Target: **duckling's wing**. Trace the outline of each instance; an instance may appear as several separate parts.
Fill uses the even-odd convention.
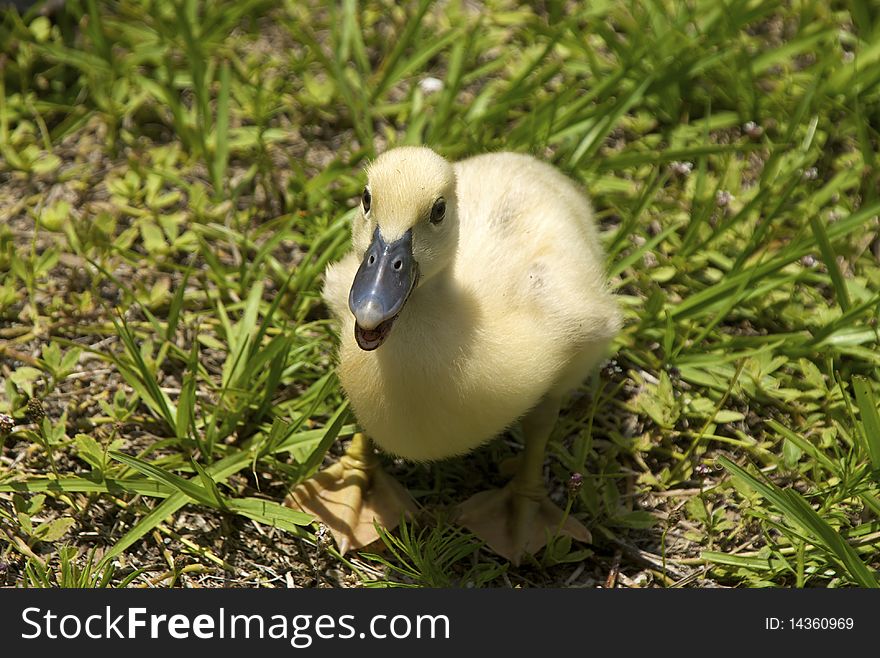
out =
[[[607,288],[603,253],[588,199],[569,178],[548,164],[522,154],[498,153],[474,157],[456,165],[460,222],[460,246],[456,261],[456,280],[468,283],[482,299],[489,316],[507,322],[506,332],[528,331],[527,325],[537,323],[546,339],[577,343],[610,338],[620,325],[617,305]]]

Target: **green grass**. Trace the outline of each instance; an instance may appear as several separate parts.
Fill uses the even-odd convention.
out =
[[[478,11],[465,2],[226,2],[70,1],[55,18],[0,12],[0,411],[16,417],[16,429],[0,438],[0,579],[7,584],[42,586],[302,585],[517,586],[877,586],[880,566],[880,238],[880,173],[880,14],[871,2],[542,2],[540,10],[489,0]],[[451,159],[497,149],[534,153],[578,180],[594,199],[613,283],[627,318],[610,360],[564,410],[548,459],[551,488],[564,505],[569,475],[583,472],[584,485],[568,503],[594,530],[589,548],[560,541],[519,568],[509,566],[447,520],[450,506],[499,479],[497,463],[512,454],[517,430],[470,456],[429,466],[388,461],[389,467],[426,508],[418,520],[384,536],[384,545],[341,559],[303,515],[280,505],[288,489],[331,459],[356,428],[333,373],[334,328],[319,297],[323,268],[345,253],[364,163],[387,147],[426,143]],[[25,410],[32,397],[41,401],[46,417]]]

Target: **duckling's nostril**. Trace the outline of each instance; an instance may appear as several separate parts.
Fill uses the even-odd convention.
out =
[[[369,257],[368,263],[369,265],[373,265],[375,263],[376,259],[376,258],[375,254],[371,254]]]
[[[399,258],[394,261],[393,266],[394,270],[396,271],[400,271],[400,268],[401,270],[403,264],[402,259]]]

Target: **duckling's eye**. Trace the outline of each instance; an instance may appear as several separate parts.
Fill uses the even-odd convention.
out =
[[[362,196],[362,203],[365,214],[369,212],[371,207],[371,194],[368,188],[364,188]]]
[[[445,218],[446,208],[446,202],[442,197],[436,200],[431,211],[430,222],[435,225],[440,223]]]

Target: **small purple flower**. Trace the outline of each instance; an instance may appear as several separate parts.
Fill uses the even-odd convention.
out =
[[[332,539],[329,527],[322,523],[319,523],[318,528],[315,534],[317,545],[321,548],[326,548],[332,543]]]
[[[708,465],[701,463],[696,466],[694,470],[696,474],[701,478],[704,478],[711,474],[711,469]]]
[[[763,133],[763,128],[757,124],[753,121],[747,121],[743,126],[743,131],[748,137],[752,138],[756,138],[760,137]]]
[[[581,473],[576,472],[571,475],[567,484],[567,488],[570,496],[574,497],[579,491],[582,488],[584,479]]]
[[[734,196],[728,191],[724,190],[719,190],[716,194],[716,205],[723,208],[728,206],[734,200]]]
[[[675,174],[679,176],[684,177],[688,176],[692,171],[694,166],[692,162],[683,161],[672,161],[669,166],[671,171]]]
[[[15,423],[14,419],[10,416],[6,414],[0,414],[0,437],[4,436],[10,433],[14,427]]]

